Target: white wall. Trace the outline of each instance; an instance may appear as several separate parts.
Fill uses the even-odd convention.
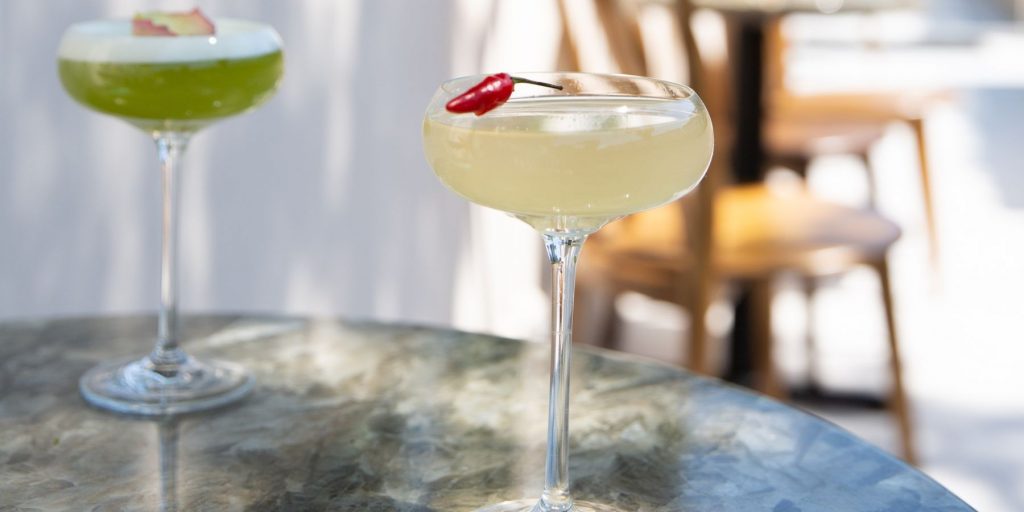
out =
[[[276,97],[258,111],[217,124],[195,138],[186,161],[181,244],[182,307],[187,310],[235,310],[333,314],[448,324],[451,320],[455,270],[466,243],[469,206],[441,187],[423,160],[420,147],[420,117],[436,85],[453,74],[452,43],[458,3],[444,0],[205,0],[198,3],[211,15],[262,20],[275,25],[286,43],[286,77]],[[158,299],[159,188],[154,149],[148,139],[128,125],[82,108],[63,94],[55,72],[55,53],[62,30],[73,21],[130,16],[134,10],[189,7],[194,1],[0,0],[0,318],[154,310]]]
[[[542,338],[546,329],[547,299],[541,287],[542,254],[536,233],[502,214],[471,206],[441,187],[427,166],[420,150],[420,118],[437,84],[448,77],[485,71],[553,69],[560,31],[554,0],[198,0],[210,15],[261,20],[276,26],[286,44],[286,77],[276,97],[257,111],[213,126],[195,137],[187,157],[183,198],[181,270],[182,308],[194,311],[257,311],[361,317],[441,324],[511,336]],[[62,30],[74,21],[131,15],[135,10],[191,8],[193,0],[0,0],[0,319],[153,310],[157,306],[159,257],[159,186],[154,151],[146,137],[129,126],[75,104],[62,92],[55,70],[55,53]]]

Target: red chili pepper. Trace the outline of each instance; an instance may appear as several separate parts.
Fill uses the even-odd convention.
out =
[[[516,83],[529,83],[561,90],[562,86],[540,82],[512,76],[506,73],[498,73],[487,77],[482,81],[465,92],[449,101],[446,105],[446,110],[453,113],[467,113],[472,112],[479,116],[505,103],[510,97]]]

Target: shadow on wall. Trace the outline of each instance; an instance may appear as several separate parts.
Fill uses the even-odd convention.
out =
[[[261,19],[274,25],[285,40],[286,76],[276,97],[255,112],[220,123],[195,137],[186,160],[181,239],[182,305],[184,309],[283,311],[445,323],[449,322],[454,271],[466,227],[466,204],[440,186],[422,157],[420,133],[421,116],[436,86],[450,75],[451,2],[439,0],[411,3],[399,0],[277,2],[205,1],[203,7],[214,16]],[[130,15],[133,10],[185,7],[184,2],[109,2],[106,7],[65,0],[58,5],[17,2],[0,5],[0,173],[0,222],[0,238],[14,241],[0,255],[0,317],[156,308],[159,248],[159,194],[154,151],[144,137],[122,123],[85,110],[64,96],[54,72],[55,51],[64,26],[79,20]]]

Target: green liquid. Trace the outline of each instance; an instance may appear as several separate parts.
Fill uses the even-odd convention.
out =
[[[73,98],[94,110],[123,118],[145,130],[196,130],[215,120],[249,110],[267,100],[273,93],[283,72],[283,52],[276,52],[250,58],[164,63],[110,63],[59,59],[59,74],[64,87]]]

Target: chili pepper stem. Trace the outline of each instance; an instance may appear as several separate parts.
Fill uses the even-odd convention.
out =
[[[546,87],[558,90],[562,90],[563,86],[544,82],[536,81],[524,78],[512,76],[511,78],[514,83],[524,83]]]

